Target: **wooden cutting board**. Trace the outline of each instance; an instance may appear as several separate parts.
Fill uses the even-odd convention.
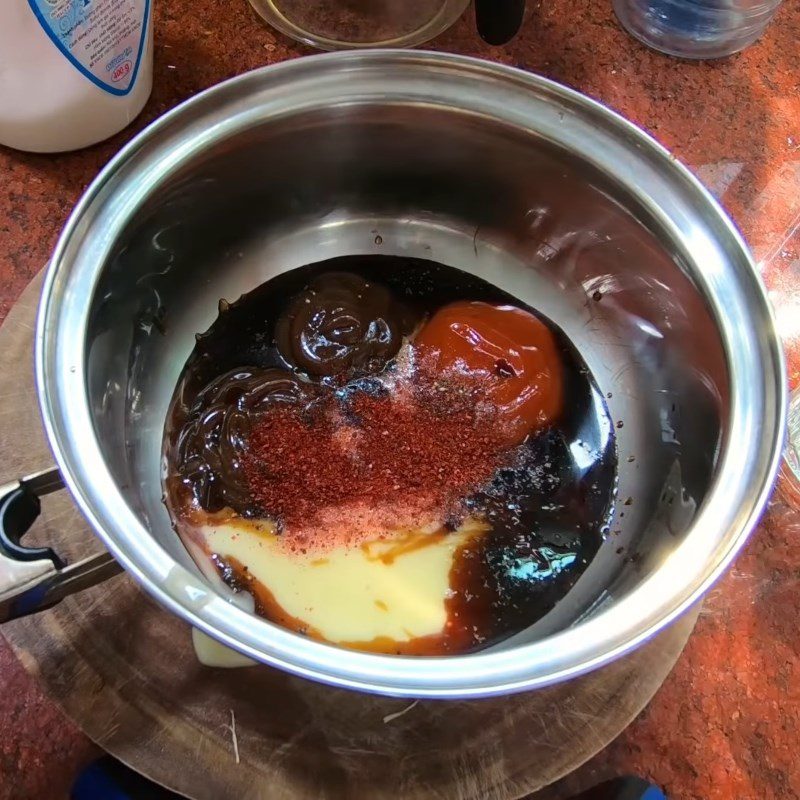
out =
[[[55,609],[3,626],[2,632],[26,667],[92,740],[120,759],[157,782],[197,800],[297,800],[307,798],[510,800],[537,790],[579,766],[620,733],[652,697],[676,661],[697,618],[693,612],[628,657],[591,674],[555,688],[500,699],[456,702],[394,700],[325,687],[261,666],[227,671],[200,666],[193,653],[190,627],[155,604],[125,575],[61,602]],[[41,424],[34,388],[32,355],[35,317],[42,275],[30,284],[0,330],[0,360],[5,388],[0,426],[0,483],[52,464]],[[101,548],[65,491],[44,500],[44,512],[28,541],[49,543],[71,560]]]

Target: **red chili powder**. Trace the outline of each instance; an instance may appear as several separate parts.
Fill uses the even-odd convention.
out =
[[[439,381],[417,374],[413,390],[379,395],[357,392],[344,401],[332,393],[309,410],[277,405],[257,420],[250,435],[244,468],[253,498],[266,513],[282,525],[285,544],[302,549],[356,542],[388,530],[444,523],[461,513],[460,502],[491,478],[509,444],[491,408],[487,408],[476,388]]]

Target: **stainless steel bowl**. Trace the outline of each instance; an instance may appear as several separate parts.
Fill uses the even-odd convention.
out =
[[[599,104],[537,76],[467,58],[420,52],[379,51],[307,58],[246,74],[203,93],[160,119],[122,151],[84,194],[57,245],[43,293],[37,332],[37,374],[43,417],[58,462],[77,503],[114,556],[164,606],[215,638],[260,661],[331,684],[395,695],[446,697],[497,695],[545,685],[588,671],[636,647],[697,601],[735,555],[760,516],[776,473],[785,424],[785,369],[764,290],[744,243],[721,209],[688,171],[643,132]],[[604,392],[619,428],[619,503],[609,539],[565,601],[534,627],[489,651],[463,657],[427,658],[390,657],[337,649],[286,631],[233,606],[201,577],[173,531],[161,500],[160,443],[167,404],[195,336],[214,320],[219,298],[233,299],[277,273],[324,258],[353,253],[402,254],[433,259],[479,274],[553,318],[579,347]]]

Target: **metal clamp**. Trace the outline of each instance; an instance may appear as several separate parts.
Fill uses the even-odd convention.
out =
[[[121,572],[121,568],[109,553],[105,552],[91,556],[69,565],[49,547],[28,548],[22,544],[22,539],[41,512],[41,497],[65,487],[58,468],[50,468],[0,487],[0,622],[24,616],[53,606],[66,596],[98,584]]]

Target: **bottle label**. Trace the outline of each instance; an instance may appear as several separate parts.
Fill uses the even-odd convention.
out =
[[[135,85],[144,46],[150,11],[150,0],[27,0],[31,9],[49,37],[75,68],[100,88],[112,94],[122,96],[128,94]]]

